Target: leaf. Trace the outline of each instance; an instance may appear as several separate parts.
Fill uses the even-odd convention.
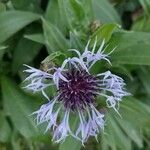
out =
[[[127,150],[131,150],[131,142],[128,138],[120,128],[117,123],[114,119],[114,116],[110,114],[112,113],[110,111],[109,114],[108,113],[106,121],[105,132],[106,134],[103,135],[102,138],[103,136],[102,140],[103,138],[103,143],[107,143],[107,144],[110,148],[114,150],[121,149],[122,147]]]
[[[64,36],[59,30],[59,29],[50,23],[48,22],[44,19],[42,19],[43,23],[44,35],[46,44],[48,48],[48,52],[51,53],[53,51],[59,51],[59,50],[63,51],[68,49],[69,48],[69,44],[68,42]]]
[[[91,36],[91,38],[90,38],[92,43],[94,43],[94,42],[97,37],[97,41],[100,42],[101,40],[101,43],[104,39],[106,43],[107,42],[108,42],[111,37],[112,34],[114,30],[118,27],[120,26],[116,24],[106,24],[104,25],[99,27]]]
[[[118,142],[115,142],[115,139],[113,134],[115,133],[112,133],[111,125],[110,122],[109,122],[107,126],[105,128],[106,132],[107,130],[106,134],[104,133],[102,133],[102,143],[105,144],[101,146],[105,146],[105,147],[107,150],[109,146],[110,149],[110,146],[112,150],[117,150],[117,146],[116,143]],[[107,120],[109,121],[111,120]]]
[[[109,134],[113,134],[113,138],[115,139],[115,144],[116,142],[117,147],[121,149],[122,147],[127,150],[131,150],[131,141],[129,139],[120,128],[116,121],[114,119],[112,115],[110,118],[111,130],[113,131]]]
[[[82,34],[79,32],[77,33],[77,31],[81,31],[81,32],[87,30],[92,19],[91,14],[92,14],[91,7],[91,1],[89,0],[79,0],[81,1],[75,0],[50,0],[48,4],[45,16],[46,20],[54,25],[64,34],[68,36],[69,32],[71,31],[72,33],[80,34]]]
[[[101,136],[101,140],[100,138],[101,142],[101,149],[104,150],[109,150],[108,140],[105,139],[105,136],[102,132]],[[99,147],[99,146],[98,145],[98,147]]]
[[[74,27],[73,29],[73,22],[74,16],[72,16],[72,11],[69,10],[68,1],[69,0],[59,0],[58,3],[60,11],[60,14],[62,18],[63,18],[65,22],[65,26],[70,30],[73,31]]]
[[[109,146],[111,148],[109,149],[115,150],[125,148],[123,149],[131,150],[131,141],[132,141],[140,148],[144,147],[143,146],[143,137],[142,133],[147,125],[148,129],[150,126],[150,122],[148,118],[149,118],[150,113],[149,106],[148,106],[132,97],[127,97],[129,98],[125,98],[120,104],[119,114],[120,113],[122,117],[123,118],[118,117],[116,113],[117,112],[115,112],[111,110],[109,111],[107,116],[106,117],[105,133],[101,135],[102,141],[102,147],[103,147],[107,150]]]
[[[70,32],[70,44],[72,48],[77,49],[83,49],[84,47],[82,42],[81,41],[81,37],[80,36],[73,34],[75,33]]]
[[[73,150],[80,150],[81,148],[81,143],[82,142],[78,141],[72,137],[68,136],[70,137],[66,137],[68,138],[61,144],[60,143],[59,150],[70,150],[70,148]]]
[[[146,45],[147,44],[139,44],[137,45],[133,45],[125,49],[120,50],[116,49],[116,50],[112,56],[112,60],[114,64],[122,64],[143,65],[150,65],[150,52],[149,50],[150,44]]]
[[[139,148],[142,148],[143,146],[143,141],[142,137],[144,137],[140,134],[142,134],[141,130],[144,130],[147,126],[149,129],[150,125],[150,122],[148,118],[149,118],[150,113],[149,106],[148,106],[136,99],[131,97],[129,97],[125,99],[124,100],[121,104],[120,111],[123,119],[118,119],[117,117],[117,120],[121,127],[131,140],[135,142]]]
[[[5,52],[5,49],[8,47],[6,46],[0,46],[0,62]]]
[[[62,55],[66,55],[64,54],[59,51],[56,52],[54,52],[52,53],[44,59],[41,63],[48,63],[52,61],[56,58]]]
[[[0,43],[4,42],[6,40],[12,36],[14,34],[20,30],[27,25],[34,21],[39,19],[41,17],[38,15],[33,13],[20,11],[9,11],[1,13],[0,14],[0,33],[1,31],[0,36]]]
[[[134,22],[132,26],[132,30],[137,31],[139,31],[150,32],[150,25],[149,27],[150,21],[150,17],[148,16],[143,16],[141,17],[140,17]]]
[[[63,18],[63,19],[65,23],[63,25],[72,32],[74,32],[76,30],[83,30],[87,29],[88,26],[92,19],[91,15],[92,13],[91,8],[90,10],[91,5],[91,1],[89,0],[83,1],[85,0],[79,0],[81,1],[75,0],[59,0],[58,3],[59,8],[60,12],[60,17]]]
[[[20,40],[17,46],[14,50],[13,60],[12,65],[12,72],[15,73],[21,68],[24,63],[30,63],[35,57],[39,52],[41,47],[41,44],[33,42],[27,39],[23,39],[25,38],[21,39]]]
[[[123,32],[118,32],[114,33],[110,41],[109,42],[111,46],[109,47],[109,51],[110,51],[115,47],[116,47],[115,51],[111,54],[112,63],[116,65],[116,64],[120,64],[145,65],[150,65],[150,53],[149,48],[150,44],[149,43],[150,39],[150,35],[149,33],[139,32],[127,32],[121,31]]]
[[[111,39],[110,40],[110,45],[111,43],[112,47],[117,46],[118,48],[119,49],[123,49],[124,47],[124,49],[133,45],[144,44],[149,44],[150,38],[150,33],[141,32],[129,31],[121,30],[118,32],[114,32]]]
[[[34,12],[41,12],[41,10],[39,6],[40,6],[40,2],[36,0],[24,0],[26,1],[18,0],[11,0],[13,7],[18,10],[26,10]]]
[[[1,81],[2,91],[4,103],[4,108],[7,113],[10,117],[15,127],[21,134],[27,138],[35,137],[40,134],[40,133],[33,120],[34,119],[30,117],[32,116],[29,116],[32,112],[34,108],[34,106],[36,106],[34,101],[33,98],[32,98],[21,91],[9,78],[3,76],[2,78],[1,76]]]
[[[73,11],[74,16],[77,22],[78,20],[80,23],[84,22],[85,16],[86,18],[85,13],[84,9],[85,11],[84,6],[84,4],[83,6],[82,1],[73,0],[69,0],[71,10]]]
[[[59,7],[59,1],[57,0],[50,0],[47,7],[45,15],[45,19],[49,22],[56,26],[57,27],[58,27],[61,32],[64,33],[66,32],[66,22],[65,22],[63,14],[62,15]]]
[[[60,144],[59,149],[60,150],[70,150],[70,148],[73,150],[80,150],[82,145],[81,143],[82,142],[78,140],[70,136],[69,137],[68,136],[64,142]],[[70,118],[71,122],[70,120],[70,126],[73,128],[71,128],[73,132],[75,130],[78,120],[78,118],[74,116],[71,116],[71,120]]]
[[[140,149],[141,147],[142,149],[143,145],[142,137],[141,137],[139,129],[138,129],[133,125],[129,122],[122,119],[120,119],[116,118],[116,120],[124,131],[129,137],[133,141],[137,144]]]
[[[6,8],[5,3],[4,5],[1,1],[0,4],[0,12],[6,11]]]
[[[141,66],[138,70],[138,74],[140,79],[143,84],[145,93],[150,95],[150,78],[149,77],[150,73],[150,69],[143,66]]]
[[[121,21],[119,16],[116,11],[113,7],[108,1],[109,0],[93,0],[93,10],[95,18],[96,19],[101,21],[99,22],[106,23],[116,23],[121,24]]]
[[[150,113],[149,106],[148,106],[132,97],[127,97],[129,98],[125,98],[123,102],[121,103],[120,108],[120,113],[122,116],[122,118],[128,122],[129,122],[136,127],[141,128],[148,124],[150,124],[150,122],[148,118],[149,118]]]
[[[14,130],[12,134],[11,141],[12,146],[13,150],[20,150],[21,149],[21,145],[19,139],[19,135],[18,131]]]
[[[0,50],[3,50],[7,48],[7,46],[0,46]]]
[[[1,111],[0,114],[0,142],[9,142],[11,133],[11,129],[3,113]]]
[[[41,33],[37,34],[39,33],[35,34],[31,34],[29,36],[29,34],[24,36],[24,38],[28,39],[33,41],[44,45],[45,43],[44,35]]]
[[[139,0],[139,1],[141,4],[143,8],[147,15],[150,15],[150,0]]]

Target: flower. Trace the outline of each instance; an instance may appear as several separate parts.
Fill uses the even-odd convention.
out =
[[[53,134],[53,141],[58,142],[65,141],[66,137],[70,135],[79,140],[84,144],[90,136],[94,136],[96,138],[100,131],[104,129],[104,125],[105,123],[104,118],[104,114],[99,111],[96,107],[96,102],[95,100],[97,96],[101,96],[105,97],[107,106],[112,108],[119,114],[118,110],[118,106],[123,97],[131,94],[126,93],[124,80],[120,77],[114,74],[109,71],[94,75],[89,71],[97,61],[104,60],[110,63],[108,58],[109,54],[105,54],[104,52],[106,48],[104,40],[98,50],[96,52],[96,41],[91,52],[89,49],[89,40],[82,54],[78,50],[74,49],[70,50],[76,52],[77,56],[70,58],[65,59],[63,63],[60,67],[56,68],[57,67],[48,68],[47,71],[42,71],[26,65],[25,66],[29,68],[24,71],[31,74],[24,80],[29,82],[25,88],[31,90],[34,92],[42,91],[43,95],[48,99],[48,103],[42,105],[41,108],[33,113],[36,117],[37,123],[38,125],[45,122],[47,123],[46,131],[52,130]],[[49,98],[44,90],[50,86],[55,86],[57,89],[55,97],[52,99]],[[75,130],[72,129],[70,123],[70,114],[75,114],[78,118],[77,126]],[[63,116],[60,120],[59,114],[63,112]]]

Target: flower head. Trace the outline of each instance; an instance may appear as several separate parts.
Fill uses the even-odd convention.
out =
[[[96,41],[91,52],[89,49],[90,40],[81,54],[78,50],[73,49],[77,54],[77,56],[64,60],[63,64],[59,67],[48,68],[46,72],[34,68],[26,65],[29,68],[24,71],[31,74],[24,81],[28,80],[30,82],[25,88],[32,90],[35,92],[42,91],[43,95],[47,98],[49,102],[41,106],[41,108],[32,114],[36,115],[37,124],[40,124],[46,122],[47,126],[46,131],[51,130],[53,131],[53,141],[58,142],[64,141],[67,136],[70,135],[79,140],[84,144],[90,136],[94,136],[96,138],[100,131],[104,129],[104,116],[96,107],[96,97],[101,96],[105,97],[107,106],[113,108],[118,114],[118,106],[123,97],[129,95],[125,90],[124,86],[125,86],[124,80],[120,77],[113,74],[109,71],[95,75],[90,72],[91,67],[98,61],[104,60],[110,63],[108,56],[109,54],[104,54],[105,46],[104,48],[105,43],[104,40],[98,50],[96,52]],[[57,89],[55,97],[51,100],[47,95],[44,89],[50,86],[56,86]],[[72,113],[77,115],[79,121],[75,130],[70,127],[70,116]],[[60,112],[64,114],[61,120],[58,117]]]

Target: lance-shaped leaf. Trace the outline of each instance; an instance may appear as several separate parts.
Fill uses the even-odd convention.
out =
[[[114,22],[112,23],[117,23],[121,24],[121,21],[119,16],[116,11],[113,7],[108,1],[109,0],[93,0],[93,10],[95,18],[96,19],[97,19],[104,23],[110,23]]]
[[[69,44],[67,40],[57,27],[47,21],[44,18],[42,19],[43,23],[44,35],[46,44],[48,49],[48,52],[51,53],[52,51],[56,51],[60,50],[63,51],[68,49],[69,48]]]
[[[9,11],[1,13],[0,14],[0,43],[1,43],[8,39],[9,38],[18,31],[27,25],[36,20],[40,18],[40,15],[34,14],[34,13],[19,11]]]
[[[141,65],[150,65],[150,49],[149,51],[150,43],[150,35],[149,33],[139,32],[130,32],[120,31],[122,32],[118,32],[114,33],[110,41],[110,47],[108,48],[110,52],[114,47],[116,47],[115,51],[111,54],[112,63],[116,65],[117,64],[124,64]]]
[[[5,77],[1,77],[2,89],[4,104],[4,108],[6,112],[10,117],[15,127],[21,134],[27,138],[31,137],[35,137],[40,134],[40,133],[34,122],[34,119],[30,116],[29,116],[32,112],[34,110],[33,107],[36,106],[33,98],[32,98],[21,91],[9,78]]]

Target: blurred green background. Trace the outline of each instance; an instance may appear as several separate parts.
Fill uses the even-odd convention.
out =
[[[150,150],[150,0],[0,0],[0,150],[77,150],[84,149],[89,150]],[[39,68],[42,60],[49,55],[58,52],[68,55],[67,49],[74,48],[82,50],[89,39],[94,40],[96,36],[98,40],[98,44],[105,38],[109,45],[107,51],[117,46],[116,50],[112,53],[110,58],[112,66],[101,64],[97,64],[94,71],[99,72],[106,70],[110,70],[124,78],[128,89],[132,96],[124,99],[120,104],[120,112],[122,119],[111,109],[107,109],[106,119],[105,134],[101,133],[98,138],[98,143],[94,138],[90,138],[84,147],[77,141],[69,137],[65,142],[58,144],[51,142],[51,132],[44,134],[45,125],[37,127],[33,117],[28,116],[34,111],[40,107],[40,105],[46,102],[42,97],[40,93],[33,94],[22,89],[22,83],[26,75],[22,72],[24,68],[22,64],[27,64]],[[100,100],[96,101],[101,105]],[[59,60],[64,59],[59,57]]]

